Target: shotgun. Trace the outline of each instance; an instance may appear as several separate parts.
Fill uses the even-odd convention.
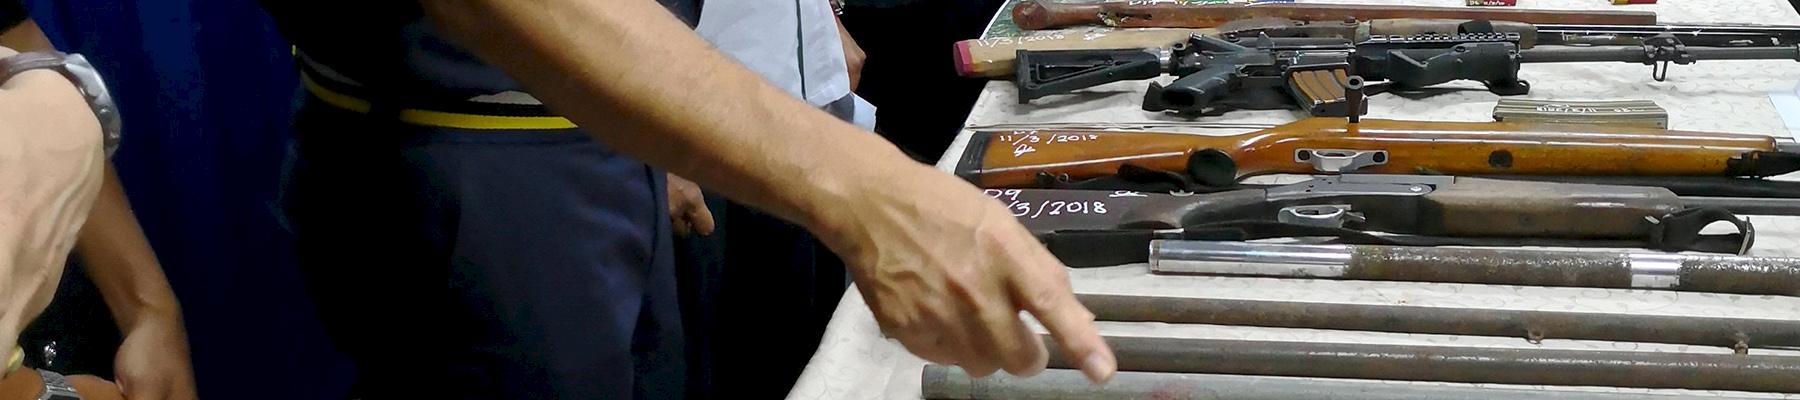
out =
[[[1722,315],[1661,315],[1633,310],[1617,312],[1587,312],[1558,309],[1520,309],[1407,304],[1405,299],[1396,299],[1399,304],[1377,303],[1353,303],[1116,294],[1077,293],[1077,299],[1101,321],[1247,326],[1522,338],[1533,343],[1552,339],[1681,344],[1732,348],[1743,355],[1754,349],[1790,348],[1800,344],[1800,320]]]
[[[1329,237],[1348,244],[1409,245],[1604,247],[1743,254],[1754,244],[1754,226],[1737,215],[1800,215],[1800,199],[1691,197],[1676,195],[1664,188],[1497,180],[1462,177],[1352,174],[1320,177],[1290,185],[1186,195],[1148,193],[1030,189],[990,189],[988,193],[1002,203],[1061,260],[1070,267],[1097,267],[1148,261],[1151,240],[1249,240],[1304,237]],[[1725,234],[1702,233],[1708,226],[1721,222],[1732,224],[1736,232]]]
[[[1278,18],[1312,21],[1368,20],[1402,18],[1422,18],[1509,21],[1539,24],[1653,25],[1657,23],[1657,15],[1651,12],[1582,10],[1578,11],[1377,5],[1328,4],[1222,4],[1194,5],[1152,0],[1140,0],[1086,4],[1057,2],[1048,0],[1031,0],[1017,5],[1012,11],[1013,21],[1022,29],[1039,30],[1084,25],[1098,25],[1133,28],[1213,28],[1233,21],[1257,18]]]
[[[1157,241],[1150,242],[1149,262],[1152,273],[1179,274],[1485,284],[1663,290],[1756,295],[1800,296],[1800,258],[1652,253],[1615,251],[1564,251],[1539,249],[1420,247],[1368,245],[1315,245],[1206,241]]]
[[[927,365],[922,374],[922,391],[926,400],[1157,400],[1188,399],[1225,400],[1320,399],[1343,400],[1506,400],[1527,399],[1550,400],[1675,400],[1695,397],[1646,393],[1510,388],[1467,385],[1425,385],[1406,382],[1350,380],[1330,380],[1268,376],[1120,371],[1105,385],[1095,385],[1078,370],[1050,369],[1030,378],[1015,377],[1008,374],[997,374],[977,379],[955,366]],[[1718,397],[1706,396],[1707,400],[1739,400],[1762,399],[1767,397]]]
[[[1606,350],[1571,350],[1540,348],[1511,348],[1216,339],[1195,339],[1131,336],[1106,336],[1105,341],[1114,351],[1119,371],[1129,371],[1452,382],[1719,390],[1790,393],[1800,392],[1800,357],[1789,356]],[[1043,336],[1050,351],[1049,368],[1071,369],[1081,364],[1064,353],[1048,335]]]
[[[1315,117],[1240,135],[1218,136],[1171,133],[1081,130],[1020,130],[975,132],[957,166],[956,174],[983,188],[1031,187],[1038,184],[1042,173],[1067,181],[1112,176],[1126,165],[1187,175],[1200,184],[1224,188],[1246,177],[1273,174],[1379,173],[1384,174],[1633,176],[1773,176],[1800,170],[1800,145],[1768,136],[1609,126],[1545,125],[1496,122],[1437,122]]]

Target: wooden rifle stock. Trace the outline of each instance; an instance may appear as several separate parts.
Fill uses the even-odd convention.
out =
[[[1068,130],[977,132],[956,172],[982,188],[1035,187],[1041,174],[1073,180],[1110,176],[1126,165],[1187,174],[1203,185],[1226,186],[1246,177],[1271,174],[1313,174],[1343,172],[1398,174],[1630,176],[1772,176],[1800,170],[1800,155],[1782,152],[1774,138],[1767,136],[1625,127],[1521,124],[1497,122],[1430,122],[1365,119],[1355,124],[1339,118],[1310,118],[1277,127],[1233,136]]]
[[[1547,24],[1650,25],[1656,23],[1657,16],[1652,12],[1583,10],[1579,11],[1409,6],[1329,4],[1261,4],[1255,5],[1233,4],[1194,5],[1137,0],[1128,2],[1107,2],[1092,4],[1063,3],[1049,0],[1033,0],[1017,5],[1012,11],[1013,20],[1019,27],[1030,30],[1049,29],[1082,25],[1102,25],[1122,27],[1211,28],[1237,20],[1274,17],[1305,21],[1339,21],[1347,19],[1364,20],[1402,18],[1471,19]]]

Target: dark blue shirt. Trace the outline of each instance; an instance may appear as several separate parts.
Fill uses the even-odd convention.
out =
[[[424,17],[416,2],[408,1],[287,0],[260,0],[287,38],[307,57],[366,88],[385,97],[428,102],[454,100],[521,89],[518,83],[497,69],[487,65],[465,50],[444,38]],[[657,0],[692,27],[698,20],[701,0]]]

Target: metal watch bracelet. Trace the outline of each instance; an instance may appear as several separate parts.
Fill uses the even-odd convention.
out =
[[[81,400],[83,399],[69,382],[66,377],[56,372],[40,369],[38,372],[42,379],[44,387],[43,391],[36,400]]]
[[[106,154],[110,157],[116,149],[121,139],[121,125],[119,113],[108,88],[99,74],[85,58],[78,54],[66,54],[53,52],[25,52],[0,60],[0,84],[26,71],[42,69],[56,71],[69,80],[81,94],[100,124]]]

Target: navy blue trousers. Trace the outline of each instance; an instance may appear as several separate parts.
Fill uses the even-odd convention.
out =
[[[663,172],[610,150],[577,131],[467,131],[406,125],[309,101],[297,115],[295,149],[284,200],[307,286],[335,343],[356,362],[360,398],[675,399],[683,397],[685,370]]]

